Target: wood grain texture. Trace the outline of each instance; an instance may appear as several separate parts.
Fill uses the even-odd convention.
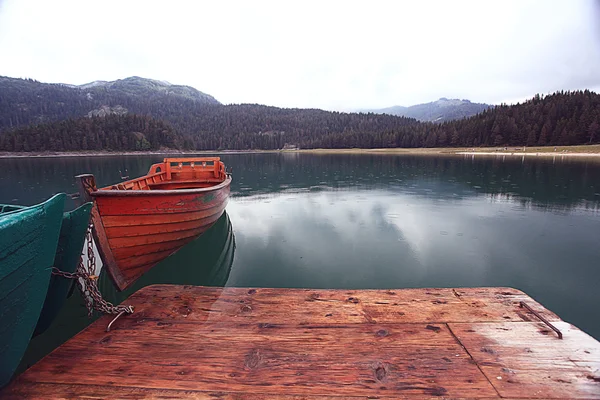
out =
[[[122,215],[116,216],[104,216],[103,221],[106,228],[132,226],[161,225],[167,222],[172,223],[176,223],[192,221],[208,217],[215,214],[215,209],[208,209],[195,212],[171,213],[167,221],[163,215],[155,215],[133,216]]]
[[[551,321],[560,321],[559,317],[546,309],[518,290],[505,288],[477,289],[413,289],[391,290],[336,290],[286,289],[206,288],[197,291],[195,287],[179,287],[176,295],[160,286],[146,287],[143,292],[134,294],[132,299],[139,295],[144,297],[132,318],[155,318],[159,319],[212,321],[219,322],[241,322],[245,319],[249,321],[267,322],[275,324],[331,324],[366,323],[479,322],[529,321],[536,319],[519,307],[519,301],[525,301]],[[190,308],[190,312],[183,315],[177,311],[183,308]]]
[[[288,394],[246,393],[239,393],[228,391],[215,391],[164,389],[149,389],[137,387],[113,387],[90,385],[58,384],[31,383],[29,388],[17,388],[6,395],[3,399],[21,399],[26,398],[38,400],[55,399],[106,399],[113,398],[129,400],[140,399],[172,400],[177,399],[212,400],[304,400],[308,399],[319,400],[338,400],[342,399],[357,400],[377,399],[382,400],[396,400],[400,398],[408,398],[405,396],[401,397],[392,395],[384,395],[375,397],[359,396],[313,395],[309,396]],[[425,398],[434,399],[447,398],[449,397],[431,396]],[[462,398],[462,400],[475,400],[480,398]],[[504,400],[524,400],[526,399],[506,398]]]
[[[545,324],[538,322],[529,322],[516,324],[502,323],[449,324],[449,326],[477,363],[485,374],[494,384],[502,396],[515,396],[527,392],[537,397],[546,398],[596,398],[600,396],[600,347],[596,340],[566,322],[559,321],[553,323],[563,334],[562,341]]]
[[[98,210],[97,204],[94,201],[91,213],[91,220],[93,224],[92,235],[103,263],[103,268],[106,268],[115,286],[119,288],[128,286],[128,282],[124,274],[119,268],[114,255],[111,250],[108,238],[105,231],[101,217]]]
[[[382,399],[403,398],[600,398],[600,382],[595,380],[600,360],[600,344],[589,336],[564,322],[520,291],[507,288],[372,290],[328,290],[220,288],[156,285],[139,290],[126,301],[137,309],[133,315],[120,318],[109,333],[104,330],[111,317],[103,317],[20,376],[0,394],[7,397],[54,398],[188,398],[205,399],[280,398],[289,399],[378,398]],[[565,332],[565,340],[559,340],[517,305],[524,300]]]
[[[172,191],[154,191],[150,190],[138,191],[105,191],[112,196],[97,196],[96,199],[101,215],[106,216],[134,215],[142,217],[148,215],[157,215],[156,211],[160,209],[164,213],[180,213],[195,212],[209,209],[219,204],[227,199],[229,195],[229,185],[225,188],[214,192],[194,193],[179,193]],[[103,191],[98,191],[97,194],[106,194]],[[115,196],[122,193],[123,197]],[[135,193],[137,196],[130,196]],[[172,196],[166,198],[163,196]]]

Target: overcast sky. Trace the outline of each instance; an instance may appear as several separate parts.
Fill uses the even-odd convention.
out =
[[[223,103],[257,103],[287,107],[309,107],[344,110],[418,104],[442,97],[463,98],[486,103],[514,102],[542,93],[560,90],[589,88],[600,92],[600,2],[595,0],[533,1],[330,1],[147,1],[53,1],[0,0],[0,75],[34,78],[41,81],[80,84],[96,80],[113,80],[135,75],[189,85],[214,96]]]

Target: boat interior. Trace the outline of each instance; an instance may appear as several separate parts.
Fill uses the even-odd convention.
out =
[[[22,206],[10,205],[9,205],[0,204],[0,214],[4,214],[12,212],[21,210],[27,207]]]
[[[199,158],[165,158],[162,163],[153,164],[146,175],[135,179],[129,180],[100,189],[101,190],[168,190],[202,188],[214,186],[221,183],[227,179],[227,176],[224,163],[220,161],[220,157],[203,157]]]

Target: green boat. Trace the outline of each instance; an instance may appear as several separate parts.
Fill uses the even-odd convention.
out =
[[[0,206],[0,388],[9,382],[23,355],[32,336],[46,297],[60,232],[66,195],[58,194],[45,202],[31,207]]]
[[[64,272],[73,273],[78,266],[85,240],[86,234],[90,219],[90,214],[93,203],[87,203],[72,211],[63,214],[62,224],[58,243],[53,264],[53,266]],[[34,332],[34,336],[43,333],[50,325],[54,320],[64,303],[71,287],[74,283],[74,280],[56,275],[51,275],[49,286],[41,314]]]

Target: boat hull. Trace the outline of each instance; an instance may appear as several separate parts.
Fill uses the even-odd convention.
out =
[[[103,259],[104,266],[108,271],[119,290],[124,290],[155,265],[206,231],[222,216],[228,201],[231,178],[227,177],[226,181],[212,188],[181,190],[133,191],[94,192],[95,204],[92,213],[96,241]]]
[[[98,286],[103,295],[104,299],[114,304],[119,304],[136,291],[146,286],[157,284],[166,284],[214,286],[222,287],[226,285],[234,259],[235,251],[235,238],[232,226],[226,211],[217,222],[202,236],[193,240],[167,259],[157,265],[142,276],[132,285],[124,291],[118,291],[106,270],[100,272],[98,280]],[[177,271],[173,271],[173,265],[177,265]]]
[[[75,272],[80,260],[87,230],[89,225],[92,203],[87,203],[72,211],[64,213],[57,247],[53,265],[60,270],[64,272],[71,273]],[[55,318],[62,307],[67,297],[69,290],[74,283],[73,280],[57,275],[51,275],[49,286],[43,308],[34,333],[36,335],[43,333],[50,325]]]
[[[39,205],[17,210],[0,215],[0,386],[7,384],[22,358],[36,326],[46,296],[58,241],[66,195],[60,194]]]

